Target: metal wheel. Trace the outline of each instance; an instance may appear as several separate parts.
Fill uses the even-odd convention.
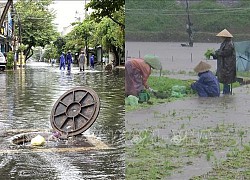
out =
[[[100,101],[98,96],[94,90],[90,88],[84,87],[78,87],[70,90],[63,94],[57,101],[54,105],[52,110],[50,119],[51,123],[53,129],[60,132],[65,135],[70,136],[74,136],[79,134],[87,130],[95,121],[98,116],[100,108]]]

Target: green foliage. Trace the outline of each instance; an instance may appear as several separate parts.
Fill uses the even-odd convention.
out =
[[[211,57],[213,53],[214,55],[215,50],[213,49],[207,49],[207,50],[204,54],[204,55],[206,59],[210,59],[210,55]]]
[[[53,44],[57,49],[57,54],[60,55],[64,50],[64,49],[66,42],[65,38],[63,37],[58,36],[57,38],[53,43]]]
[[[96,45],[99,44],[106,50],[107,50],[113,45],[117,47],[123,48],[123,46],[125,42],[125,40],[123,32],[120,27],[111,20],[108,18],[103,18],[101,22],[97,25],[95,33],[93,37],[95,39],[93,39]]]
[[[57,59],[59,56],[57,52],[57,48],[52,44],[50,44],[45,47],[45,51],[43,55],[44,58],[49,60],[53,59]]]
[[[125,6],[125,0],[104,0],[100,1],[92,0],[87,4],[87,9],[90,8],[93,10],[94,10],[91,15],[94,19],[98,21],[98,22],[102,20],[103,17],[107,17],[109,18],[123,28],[126,26],[124,25],[125,19],[125,10],[124,12]]]
[[[23,52],[26,48],[27,47],[23,44],[21,44],[18,48],[19,53],[20,52]]]
[[[38,46],[45,47],[45,45],[50,43],[50,42],[54,40],[57,35],[55,28],[52,23],[55,17],[54,13],[49,11],[48,5],[49,6],[52,2],[52,0],[34,1],[19,0],[15,4],[15,9],[16,7],[17,14],[15,22],[19,22],[20,23],[16,23],[16,29],[20,29],[22,42],[25,45],[27,45],[27,49],[25,50],[26,60],[32,53],[32,47],[36,47]]]
[[[123,56],[124,58],[125,50],[125,0],[103,0],[101,1],[91,0],[87,5],[86,9],[90,8],[94,11],[91,14],[91,18],[95,18],[93,19],[98,23],[102,22],[100,21],[105,21],[104,18],[109,18],[113,22],[116,24],[112,25],[112,23],[107,21],[108,25],[104,25],[104,29],[99,28],[99,31],[92,37],[97,37],[93,39],[99,38],[96,43],[100,45],[105,49],[109,49],[110,50],[114,53],[115,57],[115,61],[113,63],[115,66],[120,64],[120,60]],[[107,33],[103,32],[107,31]]]
[[[173,79],[161,76],[162,77],[150,76],[148,80],[148,83],[151,88],[158,91],[162,92],[166,91],[170,93],[171,95],[172,87],[177,85],[182,86],[186,86],[186,91],[189,95],[191,92],[190,82],[189,81],[185,81],[177,79]]]
[[[75,26],[73,30],[65,36],[65,44],[63,47],[64,51],[71,50],[77,51],[78,52],[87,45],[94,48],[97,46],[101,45],[104,51],[108,52],[111,47],[114,46],[119,48],[117,49],[123,49],[125,40],[124,36],[124,32],[120,27],[120,26],[115,23],[110,19],[106,17],[104,17],[99,23],[95,22],[96,21],[90,18],[85,19],[83,22]]]
[[[93,40],[93,36],[95,32],[97,23],[93,20],[89,18],[88,18],[83,21],[83,22],[76,25],[72,31],[65,36],[63,40],[61,38],[61,41],[57,41],[59,44],[61,48],[61,52],[71,50],[71,51],[80,52],[81,49],[85,48],[85,46],[91,47],[95,47],[95,44]]]
[[[137,134],[135,133],[126,136],[130,138],[132,143],[134,143],[132,147],[127,146],[126,153],[127,153],[126,162],[126,179],[132,180],[137,179],[151,179],[149,180],[161,179],[169,175],[172,170],[178,168],[178,164],[171,162],[170,158],[171,154],[175,151],[166,147],[166,143],[159,137],[154,136],[151,130],[145,130]]]
[[[9,69],[13,69],[14,65],[14,52],[10,51],[7,53],[7,61],[6,68]]]
[[[190,95],[194,94],[193,90],[192,90],[190,85],[193,81],[191,80],[185,81],[177,79],[173,79],[161,76],[162,77],[150,76],[148,80],[148,83],[150,87],[156,91],[158,92],[156,93],[152,93],[150,97],[150,101],[149,101],[146,103],[139,104],[138,106],[131,106],[125,105],[125,112],[137,110],[139,109],[151,107],[153,103],[154,105],[167,102],[176,100],[176,99],[184,97],[182,94],[181,96],[179,92],[177,96],[177,94],[172,92],[172,88],[178,86],[182,91],[182,89],[185,85],[185,90],[186,94],[190,96]]]

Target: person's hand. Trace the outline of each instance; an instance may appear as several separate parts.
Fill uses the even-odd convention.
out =
[[[148,88],[150,92],[154,92],[154,90],[150,87]]]

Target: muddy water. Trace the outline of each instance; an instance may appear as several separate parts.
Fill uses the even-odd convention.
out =
[[[157,55],[160,59],[162,64],[163,70],[167,70],[176,72],[181,71],[187,71],[185,72],[193,71],[193,69],[201,60],[206,61],[204,54],[207,50],[208,49],[212,49],[216,50],[220,47],[220,43],[194,43],[194,47],[183,47],[182,48],[181,43],[175,42],[126,42],[126,56],[128,60],[131,57],[144,57],[144,55],[149,54],[153,54]],[[207,63],[209,63],[212,67],[211,71],[216,69],[216,61],[212,60],[208,60]]]
[[[250,127],[249,118],[249,103],[250,99],[249,92],[249,85],[233,89],[233,96],[222,96],[218,98],[203,98],[193,97],[185,99],[153,106],[152,107],[134,112],[126,112],[125,119],[127,132],[133,132],[134,130],[143,131],[147,129],[152,130],[153,135],[163,138],[167,144],[171,144],[172,137],[180,134],[182,138],[186,136],[191,136],[195,139],[199,139],[200,131],[208,129],[214,129],[220,125],[226,126],[225,127],[226,136],[234,137],[239,148],[240,146],[239,133],[237,132],[242,131],[246,132],[243,140],[245,144],[249,143],[250,137],[248,132]],[[186,72],[193,71],[193,68],[198,64],[200,60],[204,60],[212,66],[212,71],[216,71],[216,61],[210,60],[205,60],[204,54],[207,49],[218,49],[221,43],[195,43],[193,47],[182,47],[181,43],[161,42],[126,42],[126,55],[127,59],[134,57],[142,57],[146,54],[154,54],[159,56],[161,62],[164,70],[175,72],[185,71]],[[214,166],[215,162],[206,160],[205,154],[191,158],[183,156],[174,159],[174,162],[183,161],[184,166],[172,172],[171,176],[163,178],[176,180],[185,179],[191,179],[196,176],[203,175],[212,170]],[[223,161],[228,157],[226,155],[231,147],[221,148],[222,146],[214,151],[215,156],[218,160]],[[173,73],[167,76],[186,79],[185,78],[182,73]],[[215,133],[210,133],[210,141],[215,140]],[[222,142],[225,137],[221,136],[218,139]],[[189,161],[192,161],[192,165],[184,164]],[[190,146],[198,142],[197,141],[189,143]],[[190,79],[190,76],[186,78]]]
[[[63,179],[67,180],[72,179],[76,180],[85,179],[124,179],[124,126],[124,71],[120,70],[109,73],[99,71],[93,72],[79,73],[78,67],[73,67],[71,74],[59,70],[58,66],[53,67],[45,63],[30,63],[25,70],[18,70],[14,72],[1,72],[0,77],[0,138],[0,169],[1,179]],[[101,101],[101,107],[99,115],[96,121],[86,133],[94,135],[100,140],[113,148],[107,150],[71,151],[60,152],[54,151],[47,151],[32,149],[30,147],[18,146],[11,146],[9,142],[9,138],[19,133],[39,129],[42,131],[48,131],[51,129],[50,120],[51,109],[58,98],[68,90],[80,86],[87,86],[93,88],[97,93]],[[74,143],[66,143],[67,148],[74,148]]]

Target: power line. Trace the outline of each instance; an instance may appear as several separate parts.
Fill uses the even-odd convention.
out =
[[[186,11],[184,10],[168,10],[150,9],[125,9],[126,13],[127,14],[144,15],[142,14],[149,15],[147,14],[161,15],[178,16],[186,16]],[[231,8],[229,9],[209,9],[195,10],[189,9],[189,11],[191,15],[200,15],[217,14],[236,13],[243,13],[249,10],[250,10],[250,8]]]
[[[250,10],[250,7],[246,7],[248,8],[222,8],[224,9],[220,8],[215,9],[217,8],[210,9],[212,8],[204,9],[195,9],[189,8],[190,11],[224,11],[239,10]],[[127,8],[124,10],[129,11],[146,11],[144,10],[151,11],[168,11],[172,12],[170,11],[175,12],[184,12],[187,10],[175,9],[177,10],[173,10],[157,9],[156,8],[150,9],[137,9]]]
[[[150,12],[138,12],[134,13],[126,12],[126,16],[127,14],[142,15],[153,15],[151,14],[155,15],[168,16],[185,16],[188,14],[184,13],[180,13],[182,14],[178,13],[179,14],[175,13],[164,13],[154,12],[156,13]],[[213,12],[200,12],[198,13],[190,12],[190,15],[202,15],[217,14],[222,14],[233,13],[237,13],[237,15],[241,15],[239,14],[240,12],[234,11],[229,11],[231,12],[215,12],[217,13]],[[244,12],[241,12],[243,15],[246,15],[244,14],[243,13]]]

